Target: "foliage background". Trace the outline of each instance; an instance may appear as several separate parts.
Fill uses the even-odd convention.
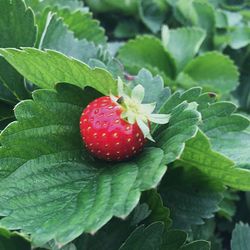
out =
[[[249,123],[250,103],[250,76],[249,72],[250,58],[250,5],[248,1],[216,0],[133,0],[126,1],[106,0],[68,1],[34,0],[0,0],[0,128],[2,132],[0,138],[0,249],[7,250],[48,249],[55,250],[120,249],[198,250],[217,249],[249,250],[250,224],[250,134]],[[84,151],[79,134],[79,117],[83,108],[93,99],[110,91],[116,92],[116,80],[119,75],[130,86],[142,84],[146,91],[144,102],[157,101],[156,112],[172,114],[169,126],[152,127],[157,144],[148,144],[143,154],[128,162],[113,165],[94,160]]]

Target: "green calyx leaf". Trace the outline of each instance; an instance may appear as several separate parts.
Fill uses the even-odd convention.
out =
[[[121,114],[121,118],[125,120],[131,124],[137,123],[142,132],[144,137],[154,142],[154,140],[151,135],[150,132],[149,122],[160,124],[165,124],[169,122],[170,116],[169,114],[152,114],[156,107],[156,103],[142,104],[145,94],[145,90],[143,86],[139,84],[132,89],[131,94],[127,93],[124,89],[124,85],[121,79],[119,77],[118,82],[118,97],[116,97],[111,94],[110,96],[112,100],[122,107],[123,110]]]

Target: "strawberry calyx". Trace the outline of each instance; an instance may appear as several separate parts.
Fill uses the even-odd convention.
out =
[[[148,140],[154,141],[150,132],[150,122],[158,124],[165,124],[169,122],[170,116],[169,114],[154,114],[153,112],[156,106],[156,103],[152,103],[146,104],[142,103],[145,95],[145,91],[142,85],[138,85],[134,87],[131,91],[125,90],[124,84],[120,78],[118,78],[118,95],[117,97],[111,94],[110,95],[111,100],[117,104],[121,106],[122,110],[121,114],[121,118],[125,120],[131,124],[137,123],[145,138],[150,139]]]

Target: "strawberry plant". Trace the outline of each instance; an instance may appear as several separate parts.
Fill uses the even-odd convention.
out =
[[[235,5],[233,1],[221,0],[166,0],[101,1],[59,0],[1,0],[0,5],[0,219],[0,250],[131,250],[210,250],[248,250],[250,237],[249,219],[250,163],[249,94],[249,4],[243,0]]]

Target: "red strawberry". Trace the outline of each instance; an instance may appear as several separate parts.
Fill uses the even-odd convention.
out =
[[[121,118],[121,114],[123,109],[118,103],[113,102],[109,96],[104,96],[93,101],[83,111],[80,121],[81,134],[86,147],[93,156],[108,161],[121,161],[130,158],[142,150],[146,141],[142,132],[137,123],[131,124]]]
[[[153,114],[152,113],[155,108],[155,104],[142,104],[144,96],[144,89],[141,85],[137,85],[131,92],[131,96],[124,92],[121,80],[119,78],[118,83],[118,95],[120,98],[113,96],[105,96],[97,99],[90,103],[84,110],[80,119],[80,128],[82,137],[86,147],[93,156],[108,161],[121,161],[130,158],[142,150],[146,142],[146,138],[153,140],[150,134],[149,121],[162,124],[167,123],[169,119],[169,115]]]

